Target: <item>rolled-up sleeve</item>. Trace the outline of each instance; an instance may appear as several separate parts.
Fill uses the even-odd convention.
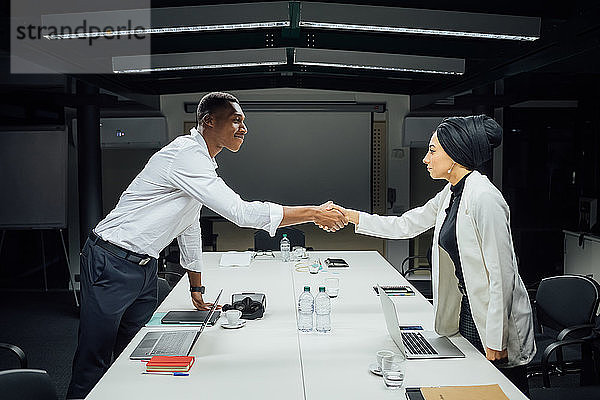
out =
[[[202,272],[203,265],[202,254],[202,250],[201,233],[199,219],[199,214],[196,221],[177,237],[180,250],[180,263],[182,267],[188,270],[196,272]]]
[[[268,202],[255,201],[249,202],[244,200],[228,186],[216,173],[215,168],[210,159],[198,149],[183,149],[177,156],[171,167],[169,178],[174,186],[182,190],[217,213],[239,226],[266,230],[273,237],[283,218],[283,206]]]

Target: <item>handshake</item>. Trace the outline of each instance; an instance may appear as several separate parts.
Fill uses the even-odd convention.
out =
[[[313,222],[322,229],[328,232],[334,232],[346,226],[350,222],[358,225],[358,212],[354,210],[346,209],[330,201],[317,207]]]

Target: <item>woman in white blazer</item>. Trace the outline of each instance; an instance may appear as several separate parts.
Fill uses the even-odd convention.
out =
[[[452,335],[459,332],[477,348],[527,395],[528,389],[525,366],[536,353],[531,306],[526,289],[519,275],[511,234],[509,208],[500,191],[476,169],[491,158],[493,148],[500,144],[502,133],[500,126],[490,117],[481,116],[447,118],[438,127],[431,138],[428,151],[423,160],[432,179],[446,179],[449,183],[438,194],[423,206],[411,210],[400,216],[379,216],[335,206],[355,227],[357,233],[391,239],[406,239],[414,237],[434,227],[432,254],[432,281],[434,297],[435,329],[440,335]]]

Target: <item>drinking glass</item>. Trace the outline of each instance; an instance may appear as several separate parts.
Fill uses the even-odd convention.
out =
[[[326,291],[327,295],[331,298],[334,298],[338,296],[340,288],[339,285],[339,278],[327,278],[325,282]]]
[[[395,354],[390,357],[386,357],[382,359],[382,367],[383,379],[386,386],[391,389],[399,389],[404,385],[406,369],[406,358],[401,354]]]

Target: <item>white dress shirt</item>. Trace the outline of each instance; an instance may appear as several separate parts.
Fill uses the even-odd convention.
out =
[[[204,138],[194,127],[189,135],[180,136],[152,156],[144,168],[136,177],[122,194],[116,207],[93,229],[102,239],[128,250],[158,258],[159,253],[177,237],[181,253],[180,262],[184,268],[198,272],[202,271],[202,250],[199,221],[201,207],[205,205],[217,213],[239,226],[263,229],[274,235],[283,218],[283,206],[267,202],[248,202],[241,199],[216,173],[217,163],[210,155]]]

